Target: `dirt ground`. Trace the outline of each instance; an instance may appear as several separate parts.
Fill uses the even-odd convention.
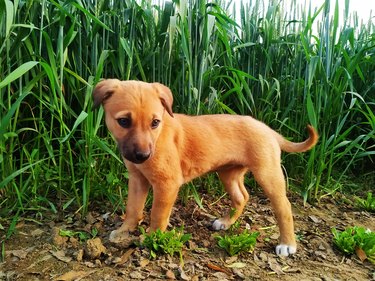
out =
[[[274,252],[278,237],[278,231],[272,211],[268,202],[261,194],[256,194],[251,199],[240,221],[240,229],[248,227],[261,233],[253,253],[243,253],[237,256],[231,257],[218,247],[214,236],[218,234],[210,228],[213,218],[222,214],[229,201],[225,198],[218,201],[203,195],[204,210],[198,207],[194,200],[190,199],[187,204],[177,203],[171,218],[171,226],[184,226],[185,233],[192,233],[192,238],[184,248],[183,255],[184,265],[180,264],[179,257],[160,256],[156,259],[152,260],[148,251],[135,246],[124,248],[117,245],[111,245],[108,240],[109,233],[121,224],[121,215],[111,213],[111,205],[99,204],[84,219],[78,214],[67,213],[59,216],[27,218],[19,220],[15,233],[5,244],[5,261],[0,264],[0,280],[161,280],[165,279],[188,280],[356,280],[375,280],[375,267],[367,261],[362,262],[355,256],[343,256],[332,244],[331,228],[335,227],[341,230],[348,226],[363,226],[375,231],[375,220],[374,215],[354,208],[343,199],[330,199],[315,206],[303,205],[300,199],[292,195],[289,197],[293,207],[296,234],[299,240],[297,254],[287,258],[277,257]],[[83,230],[91,232],[94,227],[98,230],[97,238],[91,246],[74,238],[60,237],[59,229],[78,231]],[[5,230],[0,230],[1,240],[5,237]],[[148,220],[147,215],[143,226],[147,227]],[[219,234],[224,235],[224,230]]]

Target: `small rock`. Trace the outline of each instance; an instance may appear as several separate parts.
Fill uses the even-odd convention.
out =
[[[209,247],[211,243],[209,243],[211,242],[205,239],[202,241],[202,243],[205,248]]]
[[[76,221],[81,221],[82,217],[82,216],[80,212],[76,212],[78,213],[75,213],[74,217]]]
[[[87,261],[83,263],[85,264],[84,265],[90,268],[95,268],[96,267],[94,263]]]
[[[106,252],[106,248],[103,245],[100,238],[96,237],[98,238],[95,238],[87,240],[85,249],[85,253],[88,257],[92,259],[96,259],[100,257],[100,255]]]
[[[180,268],[179,266],[178,270],[180,274],[180,278],[185,281],[191,280],[190,279],[188,275],[187,277],[187,275],[181,266]]]
[[[68,237],[66,237],[60,236],[60,228],[56,227],[53,227],[52,230],[52,238],[51,236],[52,241],[55,246],[62,246],[62,247],[66,246],[67,240],[68,242]]]
[[[15,257],[19,259],[25,259],[28,253],[28,251],[24,250],[11,250],[13,251],[8,251],[8,255],[9,253],[14,257]]]
[[[200,271],[204,270],[205,267],[198,263],[195,263],[194,266],[200,270],[202,270]]]
[[[166,278],[171,280],[175,280],[176,279],[175,275],[172,270],[167,270],[166,274]]]
[[[102,219],[106,221],[107,220],[110,218],[110,214],[112,213],[108,212],[102,215]]]
[[[130,278],[135,279],[140,279],[142,280],[146,278],[146,277],[142,275],[139,271],[134,271],[130,273],[129,276]]]
[[[318,248],[319,250],[324,251],[326,250],[326,247],[322,244],[320,244]]]
[[[321,222],[321,221],[322,220],[317,217],[313,215],[310,215],[309,217],[313,222],[317,224]]]
[[[79,241],[78,239],[74,237],[71,237],[69,238],[70,246],[74,248],[78,248],[79,246]]]
[[[179,267],[179,265],[175,263],[170,262],[168,265],[169,268],[173,270],[174,269],[178,269]]]
[[[143,267],[147,266],[150,262],[150,260],[145,258],[141,258],[140,262],[139,263],[141,267]]]
[[[226,274],[222,272],[216,272],[212,275],[215,276],[217,278],[219,278],[217,279],[221,281],[225,281],[229,280],[226,278],[228,277],[227,274]]]
[[[237,268],[234,268],[233,271],[233,273],[237,276],[242,279],[246,279],[246,277],[242,270]]]
[[[266,262],[268,259],[268,254],[267,253],[262,251],[259,255],[259,258],[264,262]]]
[[[81,249],[77,251],[76,256],[76,260],[79,262],[81,262],[83,259],[84,252],[83,249]]]
[[[284,273],[281,266],[276,260],[277,259],[271,258],[269,258],[268,261],[268,265],[270,269],[278,275],[284,274]]]
[[[50,252],[53,256],[59,260],[67,263],[71,262],[72,258],[65,255],[65,252],[63,250],[55,251],[51,250]]]
[[[192,277],[191,280],[192,281],[199,281],[200,279],[199,275],[196,275]]]
[[[102,232],[104,227],[103,224],[103,222],[99,221],[95,223],[94,222],[92,229],[96,229],[98,232]]]
[[[41,235],[45,232],[44,231],[40,229],[36,229],[31,232],[31,236],[36,237]]]
[[[238,256],[234,256],[227,258],[225,261],[226,264],[231,264],[237,261],[238,260]]]
[[[191,240],[190,240],[188,241],[189,249],[193,250],[191,249],[194,249],[198,248],[197,244],[193,241]]]
[[[102,265],[101,261],[98,259],[95,260],[95,264],[97,267],[101,267]]]
[[[88,212],[87,216],[86,214],[86,222],[91,225],[95,223],[96,219],[94,217],[91,212]]]
[[[122,259],[119,257],[110,257],[106,259],[105,262],[107,265],[114,264],[116,264],[121,263]]]

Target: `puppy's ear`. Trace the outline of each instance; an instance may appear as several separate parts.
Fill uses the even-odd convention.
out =
[[[173,102],[173,96],[171,90],[166,86],[162,84],[158,83],[153,83],[154,86],[159,94],[160,99],[162,104],[170,116],[173,117],[173,112],[172,108]]]
[[[111,97],[115,90],[119,87],[120,83],[120,80],[116,79],[106,79],[108,80],[103,80],[98,83],[95,88],[93,92],[93,108],[95,109],[99,107],[106,100]]]

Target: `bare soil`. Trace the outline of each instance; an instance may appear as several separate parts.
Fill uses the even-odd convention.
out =
[[[345,199],[330,199],[315,206],[309,205],[304,206],[298,197],[290,196],[294,214],[296,234],[299,240],[297,254],[287,258],[275,256],[274,251],[279,236],[273,213],[267,200],[260,194],[256,194],[250,201],[241,219],[239,230],[250,227],[251,231],[255,230],[261,233],[253,253],[245,253],[232,257],[228,256],[225,251],[219,248],[214,237],[218,232],[213,231],[210,226],[213,219],[223,213],[229,202],[226,198],[218,201],[203,195],[204,210],[199,208],[192,198],[187,204],[177,203],[171,218],[171,227],[184,225],[185,233],[191,233],[192,237],[185,247],[183,253],[183,265],[178,256],[172,257],[163,255],[151,260],[149,251],[136,246],[124,247],[113,245],[108,241],[109,232],[121,225],[121,214],[111,214],[112,206],[98,203],[83,219],[79,214],[69,213],[42,217],[25,218],[20,220],[12,237],[5,242],[5,261],[0,264],[0,280],[161,280],[165,279],[188,280],[357,280],[375,280],[375,269],[374,265],[355,256],[345,256],[333,246],[331,228],[335,227],[341,230],[349,226],[363,226],[375,231],[375,215],[354,209]],[[97,239],[81,242],[75,238],[60,237],[59,229],[78,231],[84,230],[90,232],[95,227],[98,231]],[[1,239],[5,239],[5,230],[0,230]],[[147,214],[143,226],[147,228],[148,220]],[[226,231],[220,231],[219,235],[224,235]]]

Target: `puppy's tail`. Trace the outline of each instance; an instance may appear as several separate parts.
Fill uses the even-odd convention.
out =
[[[302,142],[297,143],[286,140],[284,137],[277,133],[275,134],[281,149],[282,150],[286,152],[304,152],[314,147],[317,142],[319,137],[317,131],[310,125],[308,125],[307,128],[309,134],[309,138]]]

